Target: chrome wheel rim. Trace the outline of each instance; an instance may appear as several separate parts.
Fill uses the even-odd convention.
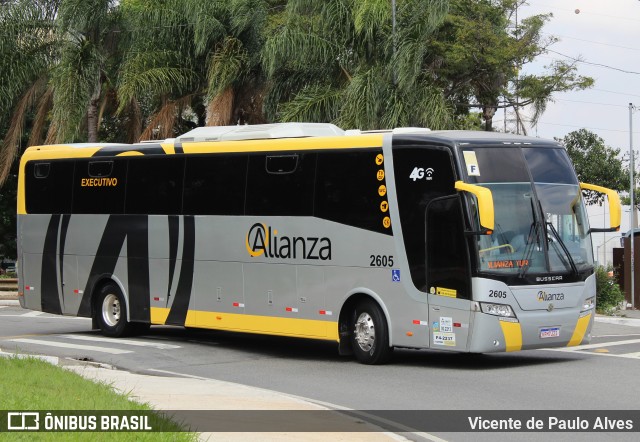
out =
[[[375,341],[375,329],[373,319],[367,312],[362,312],[359,316],[355,323],[355,328],[354,332],[356,341],[361,349],[366,352],[368,352],[373,348]]]
[[[121,314],[121,308],[120,301],[116,295],[112,294],[108,294],[104,299],[102,305],[102,316],[104,321],[108,326],[113,327],[117,325],[120,320]]]

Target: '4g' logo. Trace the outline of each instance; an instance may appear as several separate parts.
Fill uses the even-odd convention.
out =
[[[420,180],[424,179],[429,181],[432,180],[433,172],[434,174],[434,170],[433,168],[429,168],[423,169],[425,168],[414,167],[414,168],[409,177],[411,179],[415,182],[416,180]]]

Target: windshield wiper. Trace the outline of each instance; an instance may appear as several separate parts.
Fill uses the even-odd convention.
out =
[[[536,213],[533,200],[534,196],[529,194],[531,209],[533,220],[532,224],[531,224],[527,238],[526,246],[521,260],[523,264],[519,269],[518,274],[518,278],[524,278],[529,269],[529,260],[530,260],[534,250],[534,242],[539,245],[540,237],[540,228],[542,224],[539,220],[538,216]],[[527,197],[526,193],[524,197]]]
[[[549,230],[553,235],[565,254],[567,258],[572,271],[576,275],[578,272],[575,262],[564,242],[561,238],[554,225],[550,222],[545,222],[549,228]],[[560,253],[557,255],[561,257]]]

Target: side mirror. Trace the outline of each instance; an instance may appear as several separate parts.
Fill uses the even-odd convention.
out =
[[[603,187],[585,183],[580,183],[581,190],[592,190],[606,195],[608,200],[610,219],[610,228],[591,228],[589,232],[616,232],[620,230],[621,218],[621,208],[619,196],[616,191]]]
[[[488,188],[476,185],[465,183],[462,181],[455,181],[455,189],[472,194],[476,197],[478,204],[478,209],[480,220],[480,226],[481,230],[480,234],[492,234],[494,229],[494,218],[495,214],[494,209],[492,194]]]

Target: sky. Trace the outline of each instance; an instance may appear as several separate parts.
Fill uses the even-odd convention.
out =
[[[634,151],[640,151],[640,0],[528,0],[528,4],[521,7],[518,12],[519,19],[529,16],[544,13],[552,13],[554,17],[543,27],[543,32],[557,37],[561,40],[548,48],[554,51],[539,56],[535,62],[524,66],[524,73],[542,73],[545,66],[558,59],[571,60],[559,54],[583,60],[588,63],[578,63],[578,74],[594,78],[595,86],[586,90],[553,94],[554,102],[549,103],[537,126],[528,128],[528,134],[544,138],[562,137],[571,132],[584,127],[604,139],[607,146],[621,149],[622,153],[628,153],[630,144],[629,103],[633,103],[638,109],[632,113]],[[504,114],[499,110],[494,119],[494,125],[501,128],[504,123]]]

